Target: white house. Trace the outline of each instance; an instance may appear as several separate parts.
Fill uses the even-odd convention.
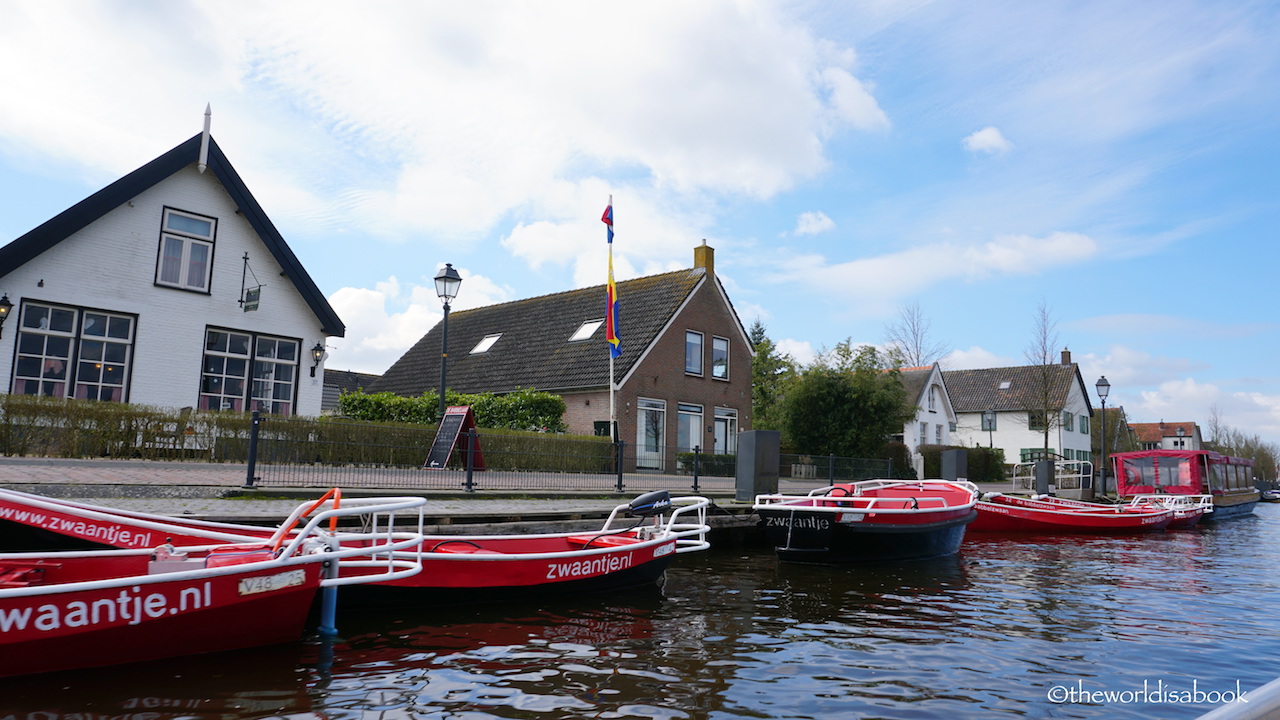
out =
[[[938,364],[934,362],[933,366],[905,368],[900,371],[900,377],[907,394],[908,401],[914,403],[916,410],[915,416],[905,424],[901,438],[914,460],[919,478],[923,476],[923,458],[920,448],[925,445],[949,445],[953,443],[952,432],[957,426],[957,418],[943,374]]]
[[[6,392],[212,410],[260,411],[284,415],[320,415],[325,338],[344,335],[345,327],[213,139],[198,134],[0,249],[0,308],[10,308],[0,327],[0,369]]]
[[[953,440],[957,445],[998,447],[1003,449],[1007,464],[1037,459],[1044,449],[1044,407],[1052,408],[1048,423],[1050,433],[1049,452],[1066,460],[1091,461],[1091,421],[1092,409],[1087,390],[1077,365],[1071,362],[1070,353],[1064,349],[1060,365],[996,368],[947,371],[942,373],[958,418]],[[984,415],[994,418],[990,424],[984,422]]]

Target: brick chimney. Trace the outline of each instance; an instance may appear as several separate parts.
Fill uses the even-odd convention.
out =
[[[1070,349],[1064,348],[1061,353],[1061,365],[1071,365],[1072,363]]]
[[[714,249],[706,244],[706,240],[704,238],[701,246],[695,247],[694,256],[694,268],[704,268],[708,276],[714,275]]]

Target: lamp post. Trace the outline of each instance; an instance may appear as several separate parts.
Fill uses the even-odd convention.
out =
[[[989,449],[993,449],[993,431],[995,426],[996,414],[993,408],[983,411],[982,420],[983,429],[987,430],[989,434]]]
[[[456,297],[462,279],[449,262],[434,278],[437,294],[443,304],[442,343],[440,366],[439,403],[439,414],[442,419],[446,409],[445,391],[446,387],[447,338],[450,301]]]
[[[1103,375],[1097,382],[1095,387],[1102,404],[1101,431],[1101,454],[1100,493],[1095,490],[1095,496],[1104,497],[1106,492],[1107,447],[1106,442],[1106,402],[1110,389],[1110,384]]]

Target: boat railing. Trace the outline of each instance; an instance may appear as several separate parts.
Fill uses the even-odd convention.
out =
[[[851,486],[835,485],[816,489],[803,496],[779,494],[763,494],[755,496],[755,506],[786,503],[794,503],[798,500],[812,501],[814,509],[846,510],[851,509],[884,513],[907,513],[927,509],[940,509],[973,507],[981,491],[977,486],[967,481],[935,480],[871,480],[859,482]],[[937,483],[944,483],[967,491],[969,499],[963,503],[955,503],[952,498],[943,496],[921,495],[881,497],[867,493],[887,489],[919,489],[922,493],[937,489]],[[913,501],[909,507],[904,501]],[[843,492],[848,494],[839,495],[834,492]]]
[[[701,496],[681,496],[670,498],[670,511],[652,517],[654,523],[646,528],[640,528],[639,536],[643,539],[676,538],[676,553],[683,553],[709,549],[710,545],[705,536],[711,529],[706,520],[710,500]],[[628,529],[619,526],[631,506],[628,502],[615,507],[606,520],[600,533],[622,532]]]
[[[1054,462],[1053,485],[1060,490],[1081,490],[1091,485],[1094,471],[1092,462],[1083,460],[1059,460]],[[1024,462],[1013,465],[1012,488],[1014,492],[1027,491],[1034,491],[1036,482],[1035,473],[1036,462]]]
[[[299,552],[314,538],[321,538],[327,543],[329,557],[338,560],[338,572],[322,581],[322,585],[330,586],[387,581],[409,577],[422,570],[421,552],[424,540],[422,512],[426,497],[392,497],[387,498],[347,498],[340,501],[331,499],[319,504],[300,504],[280,528],[291,528],[304,514],[310,518],[302,529],[288,536],[289,540],[281,552],[281,557],[287,557]],[[324,525],[335,526],[337,518],[360,517],[360,531],[342,530],[324,532]],[[399,523],[397,513],[416,510],[416,530],[395,530]],[[364,572],[348,575],[342,571],[357,568]],[[369,569],[382,571],[378,572],[364,571]]]
[[[1208,494],[1192,495],[1164,494],[1141,494],[1130,497],[1129,505],[1134,506],[1149,505],[1153,504],[1179,511],[1199,510],[1203,509],[1211,513],[1214,507],[1213,496]]]

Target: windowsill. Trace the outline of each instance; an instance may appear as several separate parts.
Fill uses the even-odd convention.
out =
[[[211,290],[207,289],[200,289],[168,284],[157,281],[153,282],[153,286],[159,288],[204,295],[212,295]]]

